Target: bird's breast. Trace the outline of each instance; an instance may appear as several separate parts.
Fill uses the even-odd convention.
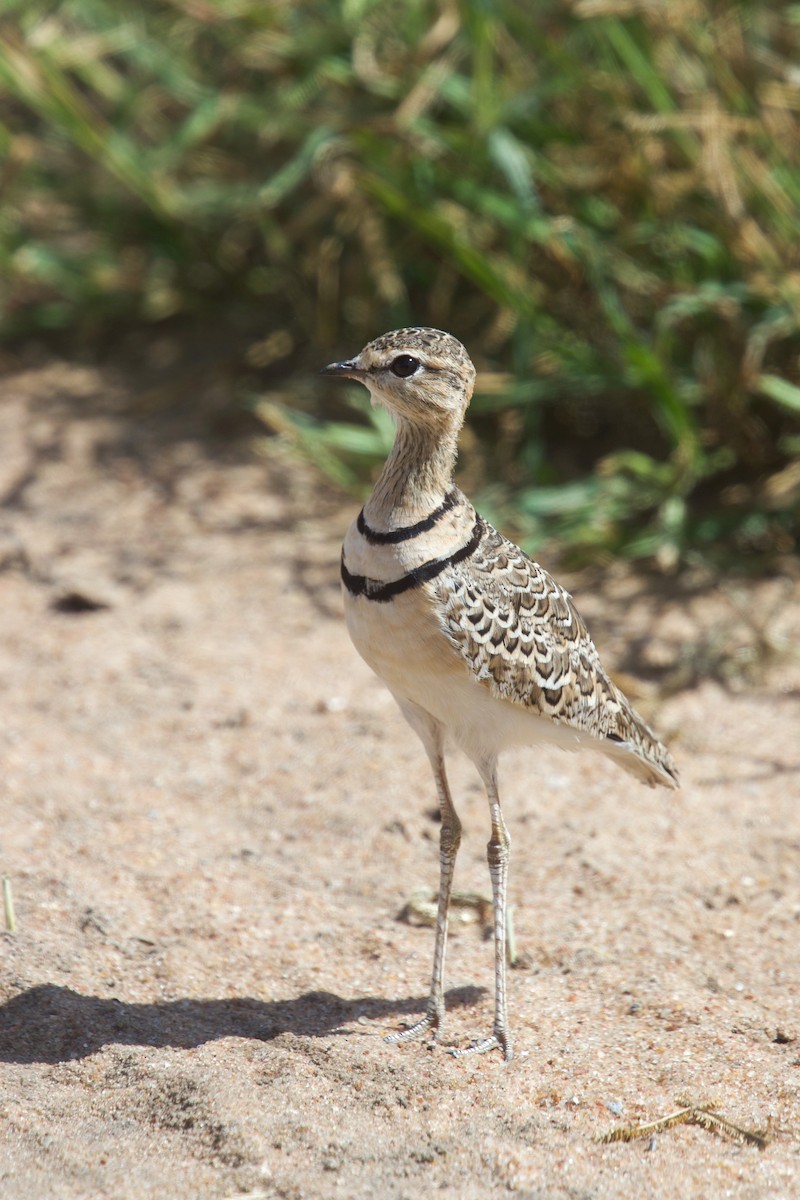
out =
[[[342,565],[344,607],[348,631],[359,654],[396,695],[422,704],[434,683],[438,691],[450,677],[467,677],[468,670],[462,658],[451,645],[442,626],[433,589],[429,583],[416,581],[411,573],[460,550],[465,536],[462,529],[437,529],[434,536],[395,545],[370,545],[358,530],[355,521],[348,532],[343,546]]]

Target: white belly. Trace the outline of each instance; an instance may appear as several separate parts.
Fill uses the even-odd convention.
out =
[[[551,742],[570,750],[594,743],[590,736],[537,715],[525,707],[493,696],[488,686],[477,681],[466,661],[450,643],[436,620],[432,597],[425,585],[382,603],[344,593],[346,623],[356,649],[374,672],[383,680],[398,702],[411,701],[440,721],[450,736],[475,762],[495,755],[508,746]]]

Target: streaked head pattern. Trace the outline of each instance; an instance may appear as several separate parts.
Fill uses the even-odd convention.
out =
[[[373,403],[381,404],[395,415],[415,424],[452,424],[454,416],[460,424],[472,393],[476,372],[464,346],[450,334],[431,328],[420,327],[400,329],[384,334],[368,344],[355,358],[326,366],[321,373],[356,379],[369,389]]]

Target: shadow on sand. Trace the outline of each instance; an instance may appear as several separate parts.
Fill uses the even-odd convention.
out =
[[[44,983],[21,993],[0,1007],[0,1061],[19,1063],[55,1063],[84,1058],[111,1044],[191,1049],[209,1041],[227,1037],[238,1037],[267,1042],[286,1032],[309,1038],[353,1033],[344,1027],[362,1017],[377,1020],[421,1015],[426,1003],[418,997],[389,1000],[362,998],[347,1000],[328,992],[309,992],[295,999],[270,1002],[249,998],[189,1000],[136,1004],[77,993],[71,989]],[[463,986],[446,994],[449,1008],[474,1004],[484,989]]]

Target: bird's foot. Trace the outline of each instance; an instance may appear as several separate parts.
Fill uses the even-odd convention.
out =
[[[400,1030],[392,1034],[385,1036],[384,1041],[390,1044],[398,1044],[421,1037],[430,1032],[431,1041],[435,1041],[441,1022],[439,1015],[434,1012],[428,1012],[423,1018],[408,1028]]]
[[[513,1050],[508,1033],[504,1030],[495,1030],[493,1034],[464,1048],[453,1048],[448,1051],[452,1056],[457,1058],[486,1053],[498,1048],[502,1053],[505,1061],[509,1062],[513,1057]]]

